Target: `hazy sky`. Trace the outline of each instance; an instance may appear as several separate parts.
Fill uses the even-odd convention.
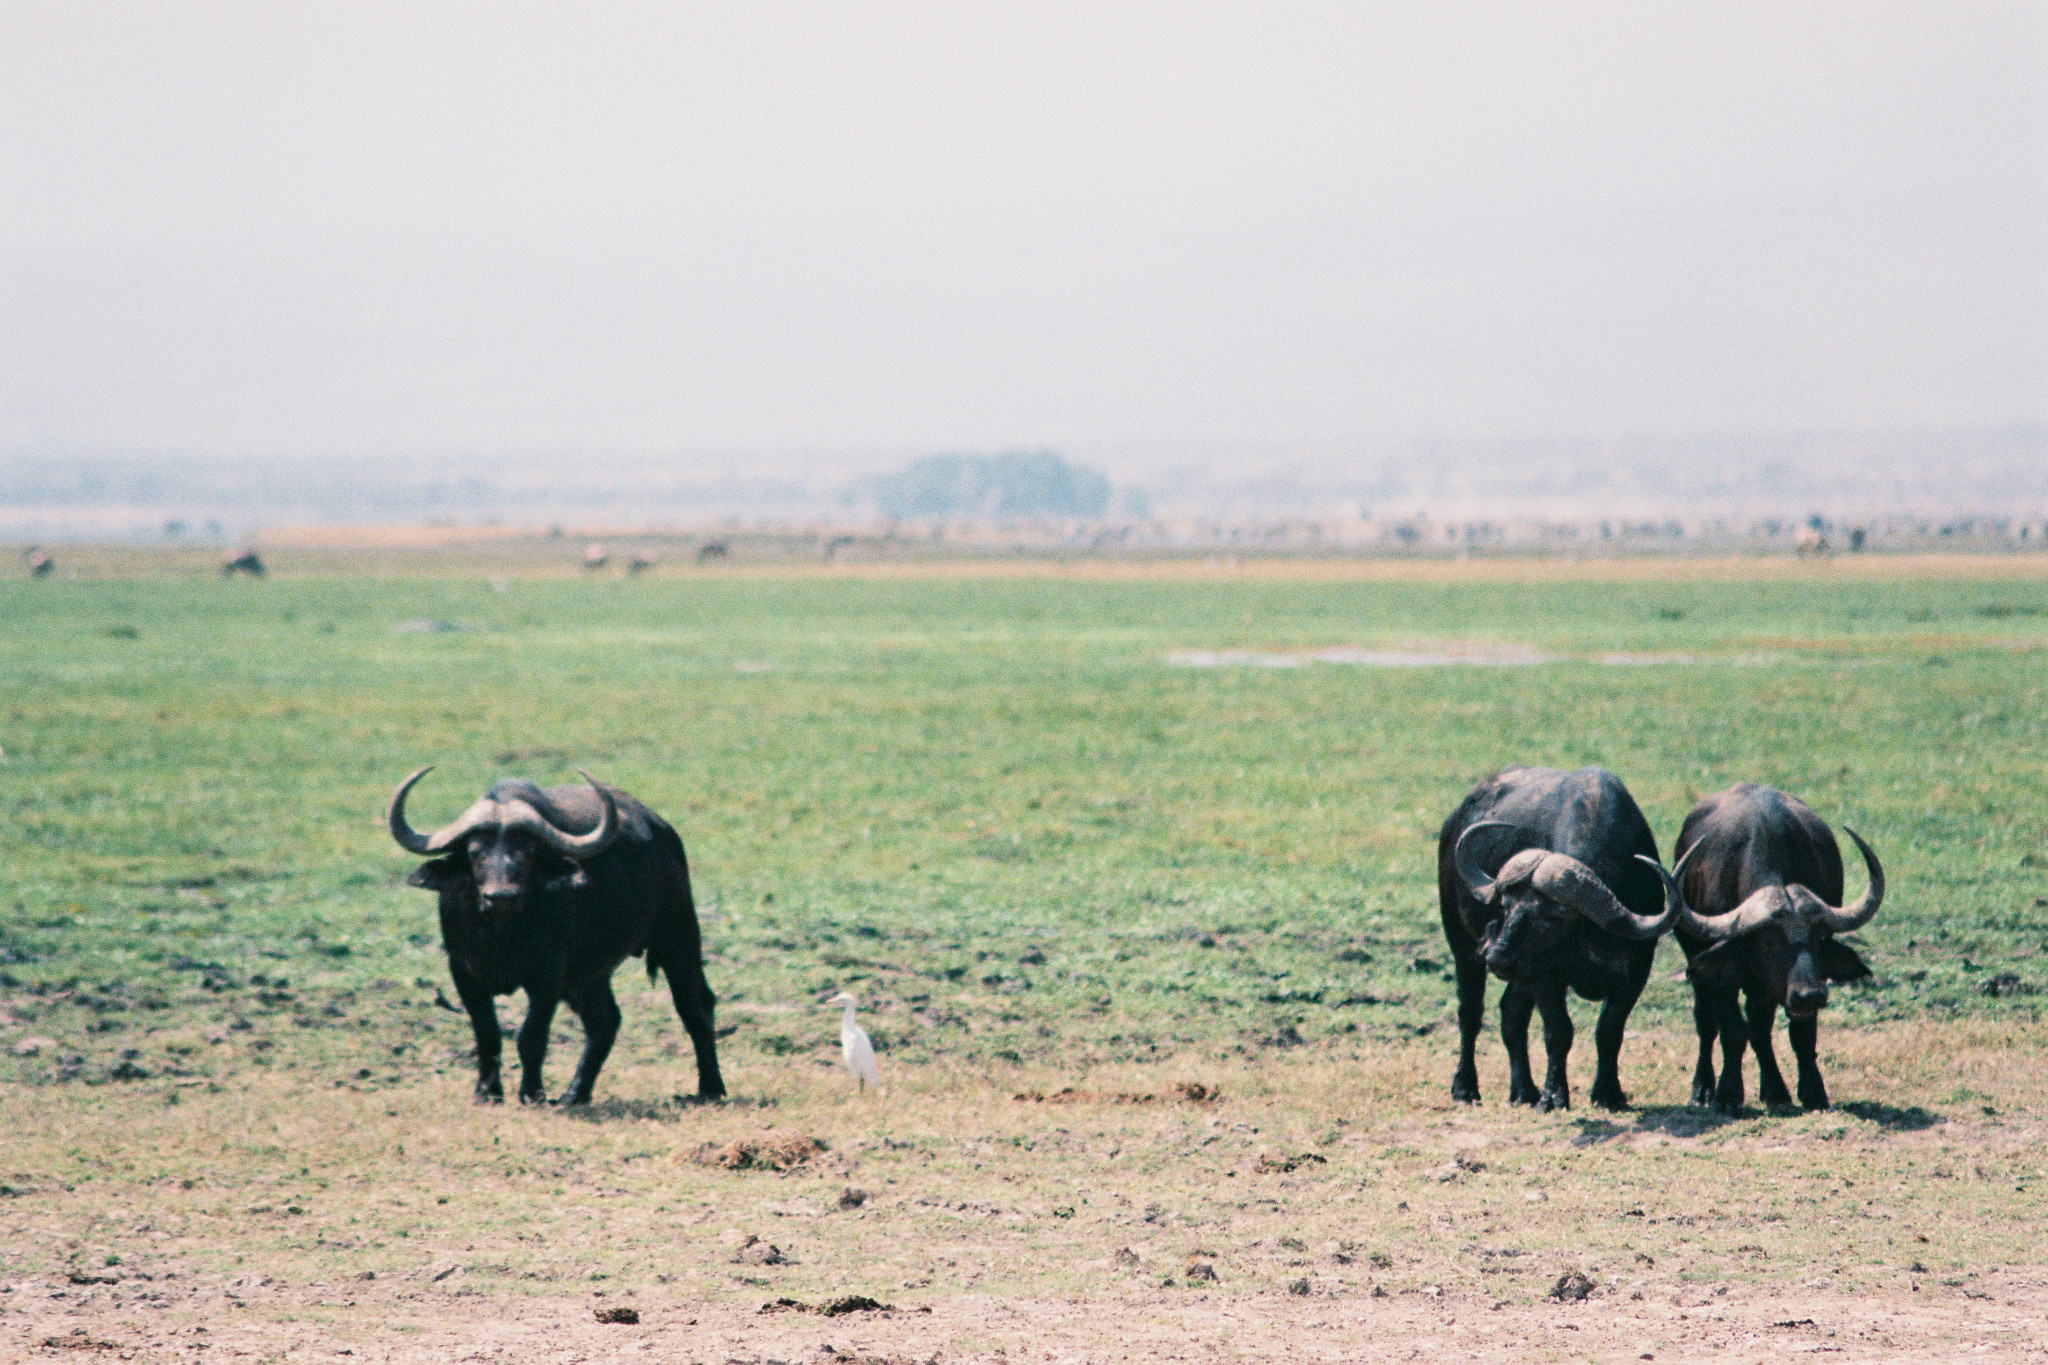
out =
[[[8,2],[0,29],[0,450],[696,452],[705,457],[1052,444],[1080,450],[1280,449],[1420,434],[1691,432],[2040,422],[2048,413],[2048,8],[2038,4],[1291,4],[171,5]]]

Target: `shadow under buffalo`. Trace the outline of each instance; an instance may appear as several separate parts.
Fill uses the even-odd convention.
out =
[[[1923,1131],[1944,1122],[1944,1116],[1916,1105],[1903,1107],[1871,1101],[1852,1101],[1834,1106],[1837,1110],[1890,1131],[1910,1132]]]
[[[1768,1117],[1799,1117],[1803,1111],[1794,1106],[1746,1107],[1740,1115],[1724,1115],[1704,1106],[1685,1105],[1647,1105],[1633,1112],[1632,1121],[1626,1124],[1603,1118],[1577,1119],[1579,1134],[1573,1140],[1576,1145],[1592,1145],[1632,1133],[1657,1133],[1676,1138],[1696,1138],[1731,1125]],[[1834,1111],[1893,1132],[1924,1131],[1945,1121],[1942,1116],[1919,1106],[1902,1107],[1869,1101],[1854,1101],[1834,1106]]]
[[[1572,1120],[1578,1131],[1571,1141],[1572,1146],[1591,1146],[1638,1134],[1662,1134],[1668,1138],[1694,1138],[1743,1121],[1743,1115],[1727,1115],[1691,1105],[1643,1105],[1620,1119],[1593,1117]]]
[[[688,1111],[702,1107],[724,1107],[734,1103],[731,1097],[710,1099],[697,1096],[676,1095],[659,1099],[602,1098],[585,1105],[569,1107],[554,1106],[554,1112],[566,1118],[589,1123],[599,1123],[623,1120],[676,1120]],[[744,1108],[749,1102],[741,1098],[736,1104]]]
[[[1636,1110],[1632,1128],[1637,1132],[1651,1132],[1678,1138],[1693,1138],[1763,1115],[1763,1111],[1752,1112],[1747,1109],[1740,1115],[1722,1114],[1708,1107],[1686,1104],[1682,1105],[1649,1105]]]

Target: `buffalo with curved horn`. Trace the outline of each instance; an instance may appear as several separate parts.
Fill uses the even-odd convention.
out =
[[[406,817],[407,796],[432,766],[419,769],[396,788],[386,813],[390,833],[405,851],[428,857],[408,882],[440,893],[440,923],[454,983],[474,1028],[478,1060],[477,1101],[502,1101],[501,1038],[494,997],[525,990],[529,1010],[516,1038],[521,1065],[520,1100],[531,1103],[543,1099],[542,1069],[554,1010],[565,1001],[585,1025],[586,1047],[561,1104],[586,1104],[622,1019],[609,980],[624,958],[645,953],[650,980],[665,971],[675,1009],[694,1045],[701,1096],[725,1094],[716,1058],[712,995],[703,972],[700,937],[682,841],[666,822],[628,794],[583,775],[587,785],[543,788],[523,779],[499,780],[454,821],[427,835],[413,829]]]
[[[1745,1045],[1756,1053],[1761,1103],[1787,1106],[1792,1100],[1774,1054],[1770,1035],[1780,1006],[1789,1016],[1788,1033],[1799,1069],[1798,1100],[1803,1109],[1826,1109],[1830,1104],[1816,1058],[1818,1013],[1829,1002],[1829,982],[1851,982],[1871,975],[1861,956],[1834,936],[1858,930],[1877,914],[1885,893],[1885,873],[1875,853],[1854,830],[1846,830],[1864,857],[1869,887],[1853,904],[1843,905],[1844,870],[1837,841],[1826,823],[1800,800],[1771,787],[1742,782],[1700,801],[1686,817],[1675,848],[1682,901],[1676,936],[1688,959],[1700,1047],[1691,1100],[1731,1115],[1740,1113],[1745,1099],[1741,1065]],[[1717,1083],[1713,1061],[1715,1038],[1721,1041],[1723,1064]]]
[[[1509,1101],[1549,1109],[1570,1107],[1567,1059],[1574,1032],[1567,1005],[1567,989],[1603,1004],[1595,1031],[1598,1063],[1591,1099],[1610,1110],[1628,1107],[1618,1077],[1618,1058],[1628,1016],[1648,979],[1658,939],[1674,922],[1680,907],[1657,862],[1655,839],[1632,797],[1615,774],[1594,766],[1575,771],[1512,767],[1479,782],[1442,826],[1438,850],[1440,907],[1457,978],[1461,1044],[1452,1097],[1475,1104],[1480,1098],[1475,1052],[1489,971],[1507,983],[1501,999],[1501,1032],[1510,1062]],[[1534,1083],[1528,1057],[1528,1020],[1541,1011],[1549,1066],[1541,1091]]]

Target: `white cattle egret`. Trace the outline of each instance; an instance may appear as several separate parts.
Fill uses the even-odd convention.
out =
[[[879,1089],[879,1076],[874,1052],[868,1035],[854,1020],[854,1013],[857,1002],[854,996],[842,991],[826,1003],[844,1006],[840,1032],[843,1056],[847,1066],[863,1087]]]

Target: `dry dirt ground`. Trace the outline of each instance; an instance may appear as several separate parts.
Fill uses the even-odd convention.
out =
[[[1105,1070],[1062,1097],[1059,1078],[1023,1070],[903,1072],[883,1096],[855,1096],[829,1068],[736,1067],[734,1104],[611,1101],[579,1114],[467,1105],[461,1075],[367,1092],[281,1076],[187,1089],[24,1090],[0,1120],[6,1184],[0,1203],[0,1356],[8,1359],[765,1362],[1586,1360],[2037,1359],[2048,1354],[2048,1215],[2042,1030],[1957,1023],[1836,1032],[1825,1051],[1840,1110],[1717,1119],[1682,1103],[1689,1048],[1681,1034],[1644,1033],[1632,1043],[1640,1109],[1621,1115],[1449,1104],[1440,1048],[1397,1048],[1362,1066],[1310,1060],[1214,1067],[1210,1099],[1164,1067]],[[616,1093],[648,1092],[665,1068],[626,1064],[612,1080]],[[827,1315],[816,1310],[857,1293],[895,1306]],[[1583,1300],[1554,1298],[1558,1281],[1582,1274]],[[599,1321],[624,1306],[638,1323]]]
[[[1137,1290],[1111,1301],[950,1295],[918,1306],[826,1317],[731,1300],[703,1303],[657,1294],[636,1295],[637,1324],[601,1323],[597,1312],[617,1301],[589,1295],[503,1301],[457,1288],[358,1282],[296,1286],[220,1281],[177,1288],[73,1286],[61,1278],[39,1278],[11,1286],[0,1347],[18,1358],[171,1361],[349,1359],[368,1362],[918,1362],[1569,1360],[1761,1361],[1805,1354],[1844,1360],[2039,1360],[2048,1354],[2041,1332],[2048,1296],[2037,1281],[1974,1300],[1929,1294],[1735,1293],[1513,1306],[1476,1295],[1410,1291],[1385,1297]]]

